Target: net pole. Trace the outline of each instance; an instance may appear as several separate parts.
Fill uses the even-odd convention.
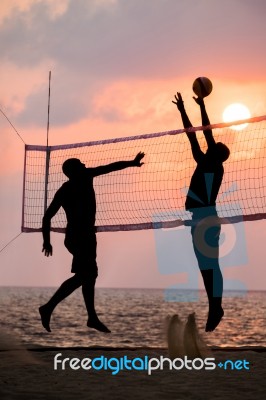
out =
[[[48,99],[48,110],[47,125],[46,144],[46,156],[45,175],[45,185],[44,204],[44,212],[45,212],[47,208],[48,195],[48,191],[49,171],[50,155],[49,140],[49,136],[50,116],[50,102],[51,88],[50,90],[51,84],[51,71],[49,71],[49,80]]]
[[[50,101],[51,87],[50,89],[51,85],[51,71],[49,71],[49,81],[48,98],[48,110],[47,127],[46,144],[47,148],[49,144],[49,132],[50,116]]]
[[[25,202],[25,193],[26,175],[26,169],[27,151],[26,146],[25,144],[24,159],[24,165],[23,182],[22,199],[22,215],[21,228],[21,232],[23,232],[24,226],[24,218],[25,206],[24,208]]]
[[[45,174],[45,187],[44,204],[44,214],[47,208],[48,194],[48,192],[49,171],[50,157],[50,151],[49,146],[47,147],[46,156]]]

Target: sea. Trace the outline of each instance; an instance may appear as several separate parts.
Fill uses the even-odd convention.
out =
[[[189,314],[195,312],[198,330],[207,345],[221,347],[232,347],[253,346],[266,347],[266,291],[260,291],[228,291],[224,293],[223,307],[225,312],[225,316],[219,326],[214,332],[208,333],[204,331],[208,310],[208,306],[205,292],[200,290],[178,290],[166,291],[162,289],[134,289],[96,288],[96,310],[100,318],[112,332],[111,334],[101,333],[87,327],[87,315],[80,288],[56,307],[51,319],[51,333],[46,332],[42,327],[38,311],[39,306],[47,302],[57,288],[33,287],[0,287],[0,316],[1,326],[0,331],[17,337],[23,343],[29,346],[68,347],[95,347],[140,348],[146,347],[163,348],[167,347],[166,336],[166,317],[176,314],[185,322]]]

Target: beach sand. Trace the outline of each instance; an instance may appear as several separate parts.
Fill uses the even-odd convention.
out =
[[[149,376],[147,371],[127,370],[120,371],[117,375],[113,375],[111,370],[73,370],[68,367],[64,370],[54,370],[54,358],[56,354],[62,353],[61,359],[66,357],[83,359],[104,356],[108,358],[126,356],[130,359],[147,356],[159,358],[163,356],[167,357],[167,349],[158,349],[100,348],[49,348],[33,346],[24,347],[19,345],[10,347],[5,343],[0,346],[0,400],[33,399],[50,399],[59,400],[76,399],[80,400],[87,399],[182,399],[200,399],[204,400],[213,399],[246,399],[253,400],[265,398],[266,386],[265,366],[266,356],[266,348],[226,349],[212,349],[212,355],[217,363],[229,360],[248,360],[250,369],[234,370],[229,369],[225,370],[217,367],[213,370],[170,370],[166,368],[154,371]]]

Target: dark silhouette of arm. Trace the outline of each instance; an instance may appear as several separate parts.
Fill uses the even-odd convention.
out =
[[[210,121],[208,115],[206,111],[205,104],[203,98],[198,97],[198,98],[193,97],[196,102],[200,107],[202,120],[202,124],[203,126],[207,126],[210,125]],[[209,149],[215,145],[216,143],[211,129],[205,129],[207,130],[203,130],[203,132],[207,142],[208,148]]]
[[[61,206],[61,198],[59,190],[55,195],[54,198],[49,206],[46,211],[43,218],[42,223],[43,244],[43,251],[45,256],[47,256],[52,255],[52,247],[50,241],[50,230],[51,220],[56,213],[57,213]]]
[[[190,142],[191,147],[194,160],[197,162],[199,162],[201,158],[204,154],[201,150],[195,132],[186,132],[186,134]],[[175,94],[175,97],[176,101],[172,101],[177,107],[180,113],[182,120],[184,128],[188,128],[192,127],[192,125],[186,112],[181,94],[177,91],[177,97]]]
[[[130,167],[140,167],[144,164],[140,162],[144,156],[145,154],[141,152],[139,152],[134,159],[135,160],[127,161],[120,161],[109,164],[103,166],[99,166],[94,168],[87,168],[89,174],[93,176],[97,176],[124,169]]]

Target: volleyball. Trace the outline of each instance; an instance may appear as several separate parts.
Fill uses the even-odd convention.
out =
[[[208,96],[212,91],[212,82],[206,77],[198,77],[194,82],[192,87],[194,92],[198,97],[203,97],[201,98]]]

